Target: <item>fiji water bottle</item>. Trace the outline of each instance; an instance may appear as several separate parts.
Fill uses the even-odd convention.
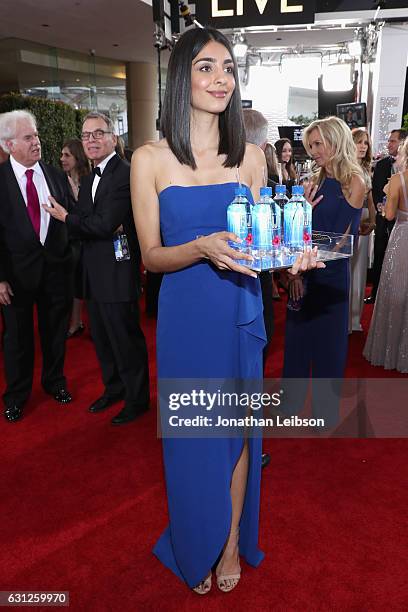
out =
[[[304,198],[304,186],[297,186],[299,199],[302,203],[303,211],[303,238],[304,248],[310,248],[312,245],[312,207],[310,203]]]
[[[257,268],[264,269],[268,269],[272,267],[271,255],[273,235],[272,232],[272,211],[271,207],[272,199],[272,189],[269,187],[262,187],[260,190],[260,200],[252,207],[252,250],[254,258],[254,263]]]
[[[284,208],[288,201],[289,201],[286,195],[286,186],[277,184],[275,188],[276,195],[273,199],[271,207],[272,211],[272,225],[273,229],[272,250],[274,256],[276,257],[280,255],[283,242],[283,214]]]
[[[284,218],[283,239],[284,245],[290,252],[303,251],[304,243],[304,211],[303,204],[304,200],[303,195],[303,187],[296,185],[292,189],[292,196],[284,208],[283,214]]]
[[[248,252],[248,247],[252,241],[252,228],[251,205],[246,196],[246,187],[239,187],[235,189],[235,195],[234,199],[229,205],[227,209],[227,231],[235,234],[240,238],[242,242],[237,242],[229,241],[229,245],[236,250],[246,253]],[[236,260],[238,264],[248,265],[248,260]]]

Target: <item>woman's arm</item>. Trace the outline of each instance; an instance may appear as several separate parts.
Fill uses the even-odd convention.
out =
[[[390,179],[388,186],[387,196],[385,210],[385,215],[386,219],[390,221],[395,218],[400,196],[401,184],[399,175],[395,173]]]
[[[372,189],[368,194],[367,199],[369,215],[369,223],[374,226],[375,226],[376,220],[376,207],[375,207],[373,198]]]
[[[366,188],[364,180],[358,175],[353,175],[348,190],[348,194],[346,197],[349,204],[354,208],[361,209],[363,206],[365,196]]]
[[[236,251],[228,246],[228,240],[239,240],[234,234],[227,232],[219,232],[173,247],[163,247],[161,242],[160,229],[159,202],[156,187],[156,156],[152,145],[146,145],[136,150],[132,157],[131,170],[131,192],[133,213],[144,265],[151,272],[171,272],[176,271],[198,262],[203,259],[209,259],[220,269],[227,269],[240,272],[256,278],[256,273],[246,267],[235,263],[234,259],[246,259],[250,262],[252,258]]]
[[[367,201],[369,216],[368,220],[362,221],[360,224],[360,235],[364,236],[368,235],[372,232],[375,227],[376,223],[376,212],[373,200],[372,192],[371,189],[367,196]]]

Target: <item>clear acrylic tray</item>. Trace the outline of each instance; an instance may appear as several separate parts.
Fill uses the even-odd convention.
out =
[[[352,257],[353,253],[353,235],[313,231],[312,234],[312,247],[318,247],[317,260],[325,262]],[[278,255],[267,253],[262,253],[260,257],[259,252],[252,247],[247,247],[247,253],[253,255],[254,259],[249,265],[250,268],[257,272],[290,268],[303,250],[301,249],[290,249],[283,247]]]

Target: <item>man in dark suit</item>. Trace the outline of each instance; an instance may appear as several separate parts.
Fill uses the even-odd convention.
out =
[[[80,238],[83,245],[84,295],[87,300],[92,335],[101,368],[105,391],[89,408],[92,413],[100,412],[121,399],[125,399],[124,407],[112,420],[112,424],[122,424],[131,421],[149,408],[149,380],[146,342],[139,323],[139,306],[138,301],[140,286],[139,270],[140,264],[140,252],[132,212],[130,194],[130,164],[115,153],[116,138],[112,121],[105,115],[96,112],[88,114],[84,121],[82,135],[85,152],[94,165],[94,173],[82,180],[75,214],[70,214],[56,202],[47,209],[52,216],[65,222],[72,236]]]
[[[68,327],[73,290],[72,258],[66,226],[59,221],[50,218],[40,206],[52,196],[56,198],[67,208],[69,203],[68,185],[64,176],[60,171],[41,162],[41,147],[34,116],[25,111],[13,111],[0,116],[0,145],[11,157],[0,166],[0,302],[3,311],[5,328],[4,341],[5,376],[7,385],[3,398],[5,406],[5,418],[11,422],[19,419],[32,389],[34,356],[33,305],[37,306],[38,322],[43,358],[41,382],[44,389],[60,403],[69,403],[72,399],[66,388],[66,380],[63,373],[65,353],[65,340]]]
[[[374,252],[373,275],[372,274],[373,285],[371,295],[364,299],[365,303],[372,304],[375,302],[377,292],[380,279],[382,266],[390,234],[395,221],[387,221],[386,219],[378,209],[378,205],[382,204],[385,194],[383,190],[391,175],[396,172],[395,161],[398,151],[399,146],[406,136],[405,130],[392,130],[389,136],[387,147],[390,155],[378,161],[374,170],[372,182],[372,188],[373,200],[377,210],[376,219],[376,225],[374,243]]]

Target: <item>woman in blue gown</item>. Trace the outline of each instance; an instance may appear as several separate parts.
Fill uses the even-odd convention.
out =
[[[237,264],[238,254],[227,243],[236,236],[225,231],[228,204],[233,200],[238,181],[245,186],[248,199],[257,198],[266,166],[263,152],[256,146],[246,145],[238,83],[237,68],[229,41],[214,29],[187,30],[176,45],[170,58],[162,118],[163,140],[145,145],[136,151],[132,160],[131,184],[134,213],[144,264],[151,272],[165,272],[160,292],[157,336],[158,382],[185,379],[202,380],[223,379],[262,379],[262,351],[265,341],[261,292],[258,278],[250,268]],[[194,437],[163,437],[163,448],[170,524],[156,544],[154,552],[161,561],[198,594],[205,594],[211,587],[211,569],[216,564],[217,584],[221,590],[228,591],[235,587],[240,577],[239,553],[255,567],[264,557],[258,546],[258,527],[261,461],[261,439],[255,436],[249,439],[239,436],[216,438],[199,433]],[[297,262],[294,271],[316,266],[315,257],[306,256]],[[162,421],[168,407],[160,398]]]
[[[339,379],[343,377],[346,363],[348,339],[349,259],[327,262],[325,270],[314,270],[301,277],[290,277],[290,296],[298,302],[298,309],[287,309],[285,344],[283,378],[298,378],[290,397],[297,391],[297,400],[292,403],[298,409],[310,375],[314,380],[313,416],[326,418],[326,426],[334,425],[337,419],[337,402],[328,402],[327,394],[332,387],[331,383],[327,384],[321,379]],[[313,205],[312,228],[317,231],[352,235],[357,238],[365,190],[365,184],[361,168],[357,160],[355,147],[350,130],[343,121],[335,117],[329,117],[312,123],[303,133],[303,143],[319,170],[309,185],[305,185],[305,196]],[[315,400],[321,390],[323,401]]]

